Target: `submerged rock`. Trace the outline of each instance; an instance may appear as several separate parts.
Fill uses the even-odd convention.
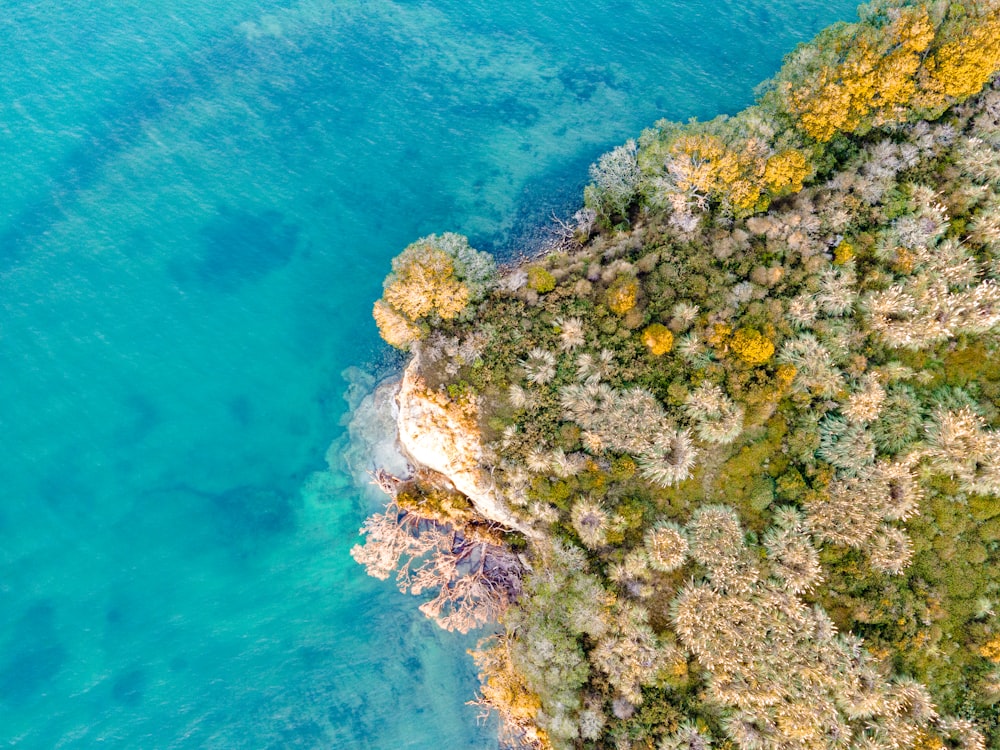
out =
[[[409,478],[412,474],[412,467],[400,448],[398,437],[396,395],[399,389],[400,378],[385,379],[364,396],[356,399],[347,427],[348,437],[334,443],[328,452],[327,459],[332,469],[348,473],[358,487],[364,489],[370,499],[384,503],[385,496],[372,482],[372,472],[381,469],[397,478]]]

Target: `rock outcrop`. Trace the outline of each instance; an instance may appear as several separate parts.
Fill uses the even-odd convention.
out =
[[[414,465],[434,471],[446,477],[458,491],[467,496],[480,514],[486,518],[530,536],[538,535],[511,512],[491,477],[479,464],[482,448],[473,406],[461,407],[443,395],[427,389],[419,373],[419,357],[414,357],[405,369],[396,399],[399,442],[404,453]]]

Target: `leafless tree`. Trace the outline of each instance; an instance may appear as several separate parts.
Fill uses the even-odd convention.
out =
[[[495,620],[519,596],[521,589],[521,566],[516,556],[505,548],[487,541],[489,534],[477,535],[420,517],[391,503],[383,513],[371,516],[365,521],[360,533],[366,537],[365,543],[353,546],[351,556],[366,568],[369,575],[384,581],[394,570],[399,590],[417,595],[432,593],[432,598],[420,606],[420,610],[446,630],[465,632]]]

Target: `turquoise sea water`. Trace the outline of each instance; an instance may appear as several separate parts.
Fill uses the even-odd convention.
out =
[[[449,230],[467,233],[479,247],[506,254],[550,214],[574,203],[594,157],[656,120],[737,111],[794,44],[854,10],[847,0],[704,2],[541,0],[356,1],[166,0],[160,3],[35,0],[0,1],[0,745],[28,748],[491,748],[496,743],[465,703],[477,684],[465,649],[476,641],[439,632],[389,585],[367,579],[347,555],[367,508],[343,475],[325,470],[325,448],[343,433],[343,368],[382,356],[369,310],[391,257],[418,235]]]

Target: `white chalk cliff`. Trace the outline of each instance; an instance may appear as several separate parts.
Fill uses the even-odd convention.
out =
[[[412,464],[437,472],[447,478],[460,493],[465,494],[482,516],[531,536],[538,535],[511,512],[488,472],[479,465],[482,451],[479,431],[469,413],[443,396],[427,390],[419,374],[419,357],[415,356],[406,367],[396,396],[398,436],[401,448]]]

